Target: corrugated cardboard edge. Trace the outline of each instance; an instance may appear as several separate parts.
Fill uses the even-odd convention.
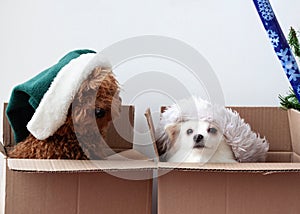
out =
[[[6,162],[7,160],[5,155],[0,153],[0,214],[4,214],[5,213],[5,209],[6,191]]]
[[[168,170],[172,169],[174,170],[189,171],[193,171],[216,172],[236,172],[255,173],[270,174],[274,173],[295,172],[300,172],[300,163],[223,163],[225,164],[219,163],[209,163],[205,164],[195,163],[170,163],[160,162],[157,167],[161,170]]]
[[[122,171],[151,170],[156,169],[156,165],[152,161],[144,160],[133,160],[129,161],[119,160],[61,160],[53,159],[49,160],[43,159],[12,159],[8,158],[7,161],[8,168],[9,170],[25,172],[72,172],[77,173],[81,172],[114,171]]]

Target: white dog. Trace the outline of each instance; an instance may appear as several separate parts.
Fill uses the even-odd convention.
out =
[[[169,107],[162,113],[160,121],[155,132],[156,144],[161,161],[180,162],[232,162],[261,162],[265,161],[269,145],[265,138],[260,138],[260,136],[252,131],[249,125],[240,117],[238,113],[222,106],[214,105],[198,97],[191,97],[191,98],[178,101],[176,105],[175,104]]]
[[[211,162],[218,163],[216,162],[228,163],[232,163],[236,162],[234,155],[230,146],[226,143],[222,132],[214,125],[208,122],[204,121],[193,120],[189,120],[189,121],[166,125],[165,130],[169,138],[169,142],[170,148],[162,155],[161,160],[165,161],[174,162],[203,162],[201,163]]]

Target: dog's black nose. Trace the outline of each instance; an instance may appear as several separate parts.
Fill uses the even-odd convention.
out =
[[[204,135],[198,134],[194,136],[193,139],[196,143],[197,143],[201,142],[204,137],[202,136]]]
[[[205,147],[204,139],[203,141],[204,136],[200,134],[196,134],[198,135],[194,135],[193,139],[195,143],[194,146],[194,148],[201,148]]]

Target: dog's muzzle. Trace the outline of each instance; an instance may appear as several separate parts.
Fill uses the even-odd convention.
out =
[[[195,143],[194,146],[194,148],[203,148],[205,146],[203,138],[204,138],[203,135],[199,134],[198,134],[194,136],[193,139]]]

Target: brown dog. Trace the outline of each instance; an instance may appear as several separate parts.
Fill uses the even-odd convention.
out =
[[[102,149],[105,147],[104,140],[106,136],[108,125],[112,118],[119,115],[121,100],[119,97],[119,85],[110,68],[106,68],[96,67],[82,84],[74,99],[74,100],[69,108],[67,118],[64,124],[51,136],[44,140],[38,140],[31,134],[23,141],[17,144],[9,153],[9,157],[14,158],[26,158],[49,159],[102,159],[104,156]]]

